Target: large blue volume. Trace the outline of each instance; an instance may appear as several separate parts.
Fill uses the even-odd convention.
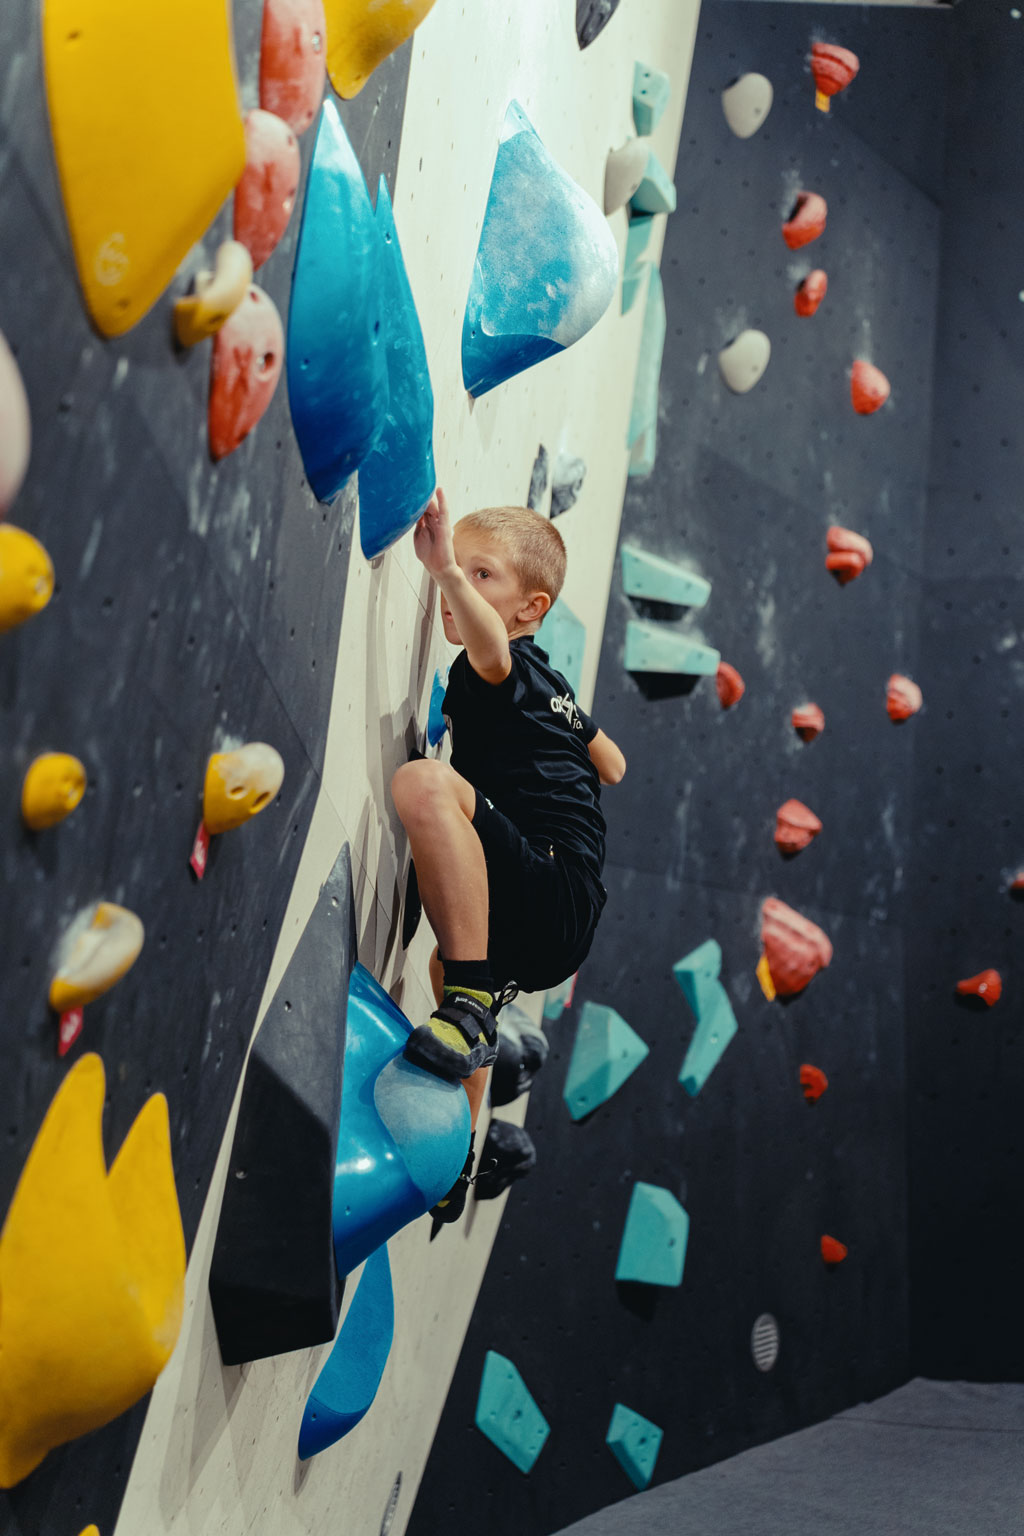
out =
[[[402,255],[386,180],[381,176],[377,195],[376,218],[380,248],[379,282],[388,385],[388,403],[381,430],[359,470],[359,521],[361,545],[365,558],[373,559],[412,527],[430,500],[436,484],[432,447],[433,397],[422,333]]]
[[[382,429],[388,401],[386,346],[383,311],[384,285],[379,281],[381,237],[364,179],[333,102],[328,99],[323,106],[308,177],[291,288],[286,355],[288,393],[293,424],[309,483],[320,502],[331,502],[368,453]]]
[[[346,1314],[340,1332],[306,1402],[300,1429],[297,1455],[305,1460],[335,1443],[359,1423],[373,1403],[390,1352],[394,1329],[394,1301],[387,1247],[383,1246],[366,1259],[357,1289]]]
[[[617,247],[610,227],[598,205],[551,157],[517,101],[507,108],[464,317],[462,344],[463,381],[470,394],[479,396],[527,368],[569,347],[600,319],[616,290],[618,275]]]

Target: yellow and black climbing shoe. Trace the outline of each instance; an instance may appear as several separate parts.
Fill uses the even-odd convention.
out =
[[[465,1208],[469,1189],[473,1182],[473,1172],[475,1131],[471,1136],[469,1150],[464,1166],[455,1183],[445,1197],[432,1207],[429,1214],[433,1217],[435,1225],[453,1223],[461,1217]]]
[[[492,994],[463,988],[446,989],[444,999],[425,1024],[414,1029],[407,1042],[403,1054],[408,1061],[449,1080],[461,1080],[469,1077],[480,1068],[491,1065],[497,1057],[497,1022],[490,1010],[493,1000]]]

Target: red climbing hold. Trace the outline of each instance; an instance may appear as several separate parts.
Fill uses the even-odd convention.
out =
[[[839,93],[847,87],[858,73],[860,66],[859,58],[851,50],[832,44],[816,41],[812,46],[810,61],[817,92],[826,99]]]
[[[887,684],[887,710],[891,720],[898,723],[909,718],[921,709],[923,702],[923,696],[920,687],[908,677],[900,674],[892,674]]]
[[[793,250],[798,249],[816,239],[824,232],[827,216],[827,203],[822,195],[812,192],[800,191],[790,217],[782,226],[782,235],[788,247]]]
[[[814,315],[826,295],[828,284],[827,274],[821,269],[815,269],[806,275],[798,286],[794,296],[794,308],[797,315],[803,317],[809,317]]]
[[[848,1256],[848,1247],[830,1235],[823,1235],[820,1242],[822,1260],[828,1265],[838,1265]]]
[[[851,397],[854,410],[859,414],[866,415],[874,413],[884,405],[890,394],[891,388],[888,379],[877,367],[863,359],[858,359],[853,362],[851,373]]]
[[[261,108],[247,113],[245,121],[246,166],[234,194],[234,239],[247,246],[255,269],[265,262],[277,245],[289,221],[300,177],[300,152],[295,134],[284,120]]]
[[[863,536],[839,526],[834,526],[828,529],[827,537],[828,553],[826,557],[826,567],[843,586],[856,578],[873,561],[873,549],[871,543]]]
[[[324,92],[327,31],[323,0],[265,0],[262,25],[259,91],[260,106],[281,118],[299,135],[305,131],[318,113]]]
[[[794,709],[792,713],[791,720],[793,727],[803,740],[807,742],[811,741],[825,729],[825,716],[820,707],[812,703],[807,703]]]
[[[250,285],[246,297],[217,333],[212,350],[208,426],[211,455],[216,461],[233,452],[261,418],[270,403],[282,369],[284,349],[282,324],[276,307],[268,295],[255,285]]]
[[[775,897],[770,897],[763,902],[761,912],[761,941],[776,993],[784,996],[797,994],[804,989],[818,972],[830,963],[833,953],[831,941],[821,928]]]
[[[716,674],[716,689],[722,709],[729,709],[741,699],[745,691],[745,683],[736,668],[725,662],[719,662]]]
[[[822,822],[809,808],[797,799],[790,799],[778,808],[774,839],[781,852],[793,854],[803,850],[822,829]]]
[[[960,981],[956,985],[957,993],[963,996],[973,995],[981,998],[990,1008],[1000,999],[1002,992],[1002,980],[999,972],[991,967],[973,976]]]
[[[826,1074],[818,1067],[806,1063],[801,1065],[799,1072],[799,1078],[805,1098],[809,1103],[816,1102],[828,1089],[828,1080]]]
[[[1011,892],[1020,893],[1024,893],[1024,870],[1016,873],[1012,879],[1009,887]]]

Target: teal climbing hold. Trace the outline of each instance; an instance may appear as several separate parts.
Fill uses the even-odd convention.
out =
[[[629,620],[626,628],[625,667],[627,671],[688,675],[716,675],[721,653],[684,633],[660,624],[637,620]]]
[[[666,214],[674,212],[676,207],[676,191],[672,180],[652,149],[649,155],[644,176],[630,203],[631,209],[642,214]]]
[[[516,1368],[509,1359],[494,1351],[487,1351],[475,1415],[476,1426],[525,1474],[531,1470],[539,1455],[549,1434],[549,1426]]]
[[[439,744],[448,728],[447,721],[443,713],[443,703],[447,688],[448,676],[450,668],[446,666],[442,669],[436,669],[431,689],[428,714],[427,739],[430,746],[435,746]]]
[[[670,98],[671,84],[667,74],[637,61],[634,68],[633,91],[633,117],[638,134],[647,135],[651,133],[663,114]]]
[[[661,1187],[638,1181],[634,1186],[621,1242],[615,1274],[616,1281],[631,1281],[674,1287],[682,1283],[689,1228],[689,1215],[669,1191]]]
[[[586,635],[585,625],[576,616],[562,598],[558,598],[545,617],[539,639],[541,646],[545,649],[552,667],[563,675],[575,694],[580,686]]]
[[[642,260],[648,245],[654,220],[653,215],[633,214],[628,223],[623,268],[621,311],[624,315],[630,310],[639,294],[647,273],[648,263]]]
[[[575,973],[556,987],[547,990],[543,1006],[543,1018],[550,1021],[558,1018],[571,1005],[576,979]]]
[[[609,1099],[623,1084],[649,1053],[649,1047],[614,1009],[587,1001],[583,1006],[563,1094],[572,1119],[578,1120]]]
[[[673,972],[697,1019],[697,1025],[678,1077],[685,1090],[692,1098],[698,1094],[738,1030],[733,1008],[719,978],[722,958],[720,945],[710,938],[674,965]]]
[[[637,1489],[642,1490],[648,1486],[651,1480],[663,1437],[661,1428],[626,1406],[617,1402],[614,1407],[606,1438],[606,1443]]]
[[[711,584],[703,577],[665,558],[629,544],[623,544],[620,551],[624,592],[629,596],[683,606],[701,607],[705,605],[711,593]]]
[[[626,446],[631,449],[646,432],[656,437],[660,378],[666,333],[666,316],[663,287],[658,269],[652,265],[650,272]],[[653,447],[650,460],[653,466]],[[630,474],[635,473],[631,465]]]
[[[621,292],[621,313],[625,314],[631,310],[642,287],[645,274],[642,263],[631,272],[624,269]]]

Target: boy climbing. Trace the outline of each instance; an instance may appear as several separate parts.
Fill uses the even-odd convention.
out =
[[[392,779],[393,802],[409,837],[422,905],[439,945],[430,970],[438,1005],[426,1023],[413,1030],[405,1050],[407,1059],[443,1077],[465,1081],[475,1120],[489,1066],[497,1056],[497,1010],[516,990],[545,990],[574,973],[588,952],[607,895],[601,882],[606,828],[600,807],[600,785],[619,782],[627,766],[620,750],[578,707],[566,681],[532,639],[563,584],[566,561],[563,540],[551,521],[526,508],[494,508],[469,515],[452,530],[443,490],[438,489],[413,532],[416,555],[438,585],[445,639],[464,648],[452,665],[443,708],[451,731],[451,765],[425,758],[402,765]]]

